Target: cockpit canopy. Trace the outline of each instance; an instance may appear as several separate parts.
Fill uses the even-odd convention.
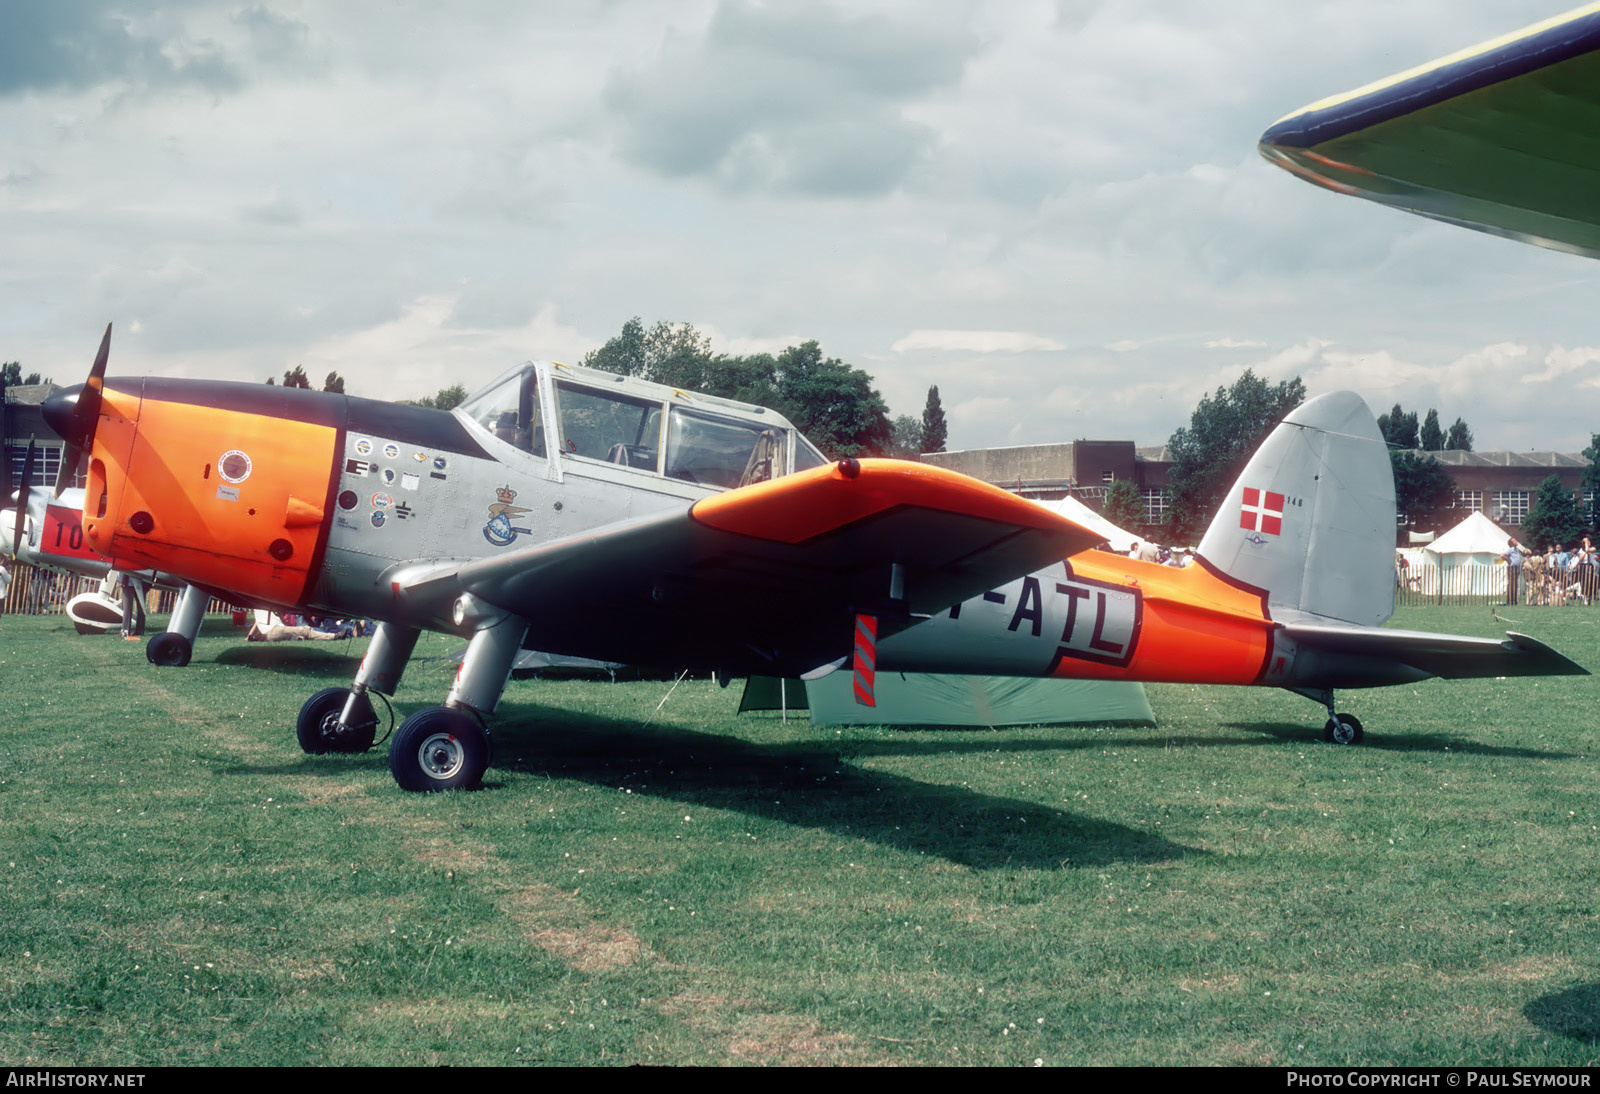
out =
[[[591,369],[531,361],[508,371],[457,409],[503,441],[540,458],[550,459],[552,445],[560,458],[608,463],[715,488],[733,488],[763,481],[828,462],[784,417],[768,409]]]

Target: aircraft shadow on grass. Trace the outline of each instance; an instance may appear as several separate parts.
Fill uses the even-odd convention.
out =
[[[494,786],[496,771],[512,770],[583,782],[713,808],[731,810],[932,856],[979,870],[1013,867],[1048,870],[1099,866],[1121,862],[1161,862],[1204,853],[1139,829],[1027,801],[862,769],[850,763],[857,742],[835,748],[824,742],[770,745],[659,724],[643,728],[635,722],[564,713],[556,720],[539,707],[502,704],[486,786]],[[361,763],[382,763],[380,750],[359,757]],[[305,774],[307,763],[276,769]]]
[[[730,809],[939,857],[975,869],[1014,867],[1049,869],[1097,866],[1117,862],[1160,862],[1199,852],[1150,833],[1027,801],[855,767],[848,756],[855,748],[833,748],[824,743],[757,745],[741,739],[665,726],[647,727],[608,719],[567,717],[559,727],[541,728],[535,719],[508,720],[496,736],[494,766],[582,781],[717,808]]]
[[[1393,735],[1365,736],[1363,747],[1376,750],[1403,752],[1442,752],[1524,759],[1575,759],[1577,754],[1565,751],[1489,745],[1443,734],[1423,734],[1400,731]],[[1312,730],[1301,724],[1264,722],[1246,723],[1224,723],[1224,728],[1241,730],[1291,743],[1322,743],[1320,730]]]
[[[360,663],[364,647],[357,649],[348,639],[329,642],[241,643],[218,652],[214,660],[219,665],[238,666],[297,675],[325,675],[331,679],[347,679]]]
[[[1563,991],[1541,996],[1529,1002],[1523,1009],[1524,1016],[1533,1024],[1550,1033],[1591,1044],[1600,1042],[1600,984],[1587,982]]]

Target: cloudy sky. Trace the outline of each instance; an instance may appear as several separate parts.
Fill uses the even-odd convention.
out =
[[[1254,148],[1261,131],[1290,110],[1560,11],[1507,0],[1117,0],[771,3],[748,0],[201,2],[3,0],[0,14],[0,357],[71,384],[86,371],[104,322],[116,321],[111,372],[260,380],[301,363],[316,380],[336,368],[356,395],[407,399],[459,381],[470,388],[528,357],[576,361],[634,317],[691,322],[729,352],[775,349],[806,338],[872,375],[895,413],[920,413],[928,385],[940,385],[955,448],[1113,437],[1158,444],[1186,420],[1199,396],[1250,368],[1275,380],[1300,374],[1312,392],[1352,387],[1380,411],[1395,402],[1468,419],[1482,448],[1580,450],[1600,427],[1600,333],[1591,326],[1600,264],[1438,224],[1318,190],[1266,165]]]

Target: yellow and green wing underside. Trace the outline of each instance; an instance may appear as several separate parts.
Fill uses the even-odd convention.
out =
[[[1595,3],[1379,82],[1313,104],[1278,121],[1262,135],[1259,147],[1264,158],[1318,185],[1454,223],[1560,250],[1600,257],[1600,3]]]

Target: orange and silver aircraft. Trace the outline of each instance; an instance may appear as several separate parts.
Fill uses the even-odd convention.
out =
[[[314,693],[298,713],[297,736],[307,751],[362,751],[373,743],[377,719],[368,693],[393,694],[422,628],[469,638],[465,659],[444,704],[411,713],[391,738],[389,766],[402,788],[428,790],[477,786],[491,755],[483,716],[494,713],[519,648],[736,675],[798,675],[853,661],[859,701],[870,703],[875,669],[1266,685],[1291,689],[1325,705],[1329,740],[1360,741],[1362,726],[1334,709],[1333,691],[1443,677],[1584,673],[1581,667],[1535,640],[1512,634],[1506,642],[1379,629],[1392,611],[1394,500],[1388,457],[1369,409],[1350,393],[1319,396],[1292,412],[1254,455],[1200,546],[1196,565],[1176,570],[1093,550],[1101,535],[1012,494],[940,468],[891,460],[827,460],[788,422],[771,410],[547,361],[516,366],[452,412],[266,385],[150,378],[105,379],[110,327],[87,383],[46,402],[46,419],[89,463],[84,543],[122,566],[160,569],[251,602],[381,620],[352,686]]]

